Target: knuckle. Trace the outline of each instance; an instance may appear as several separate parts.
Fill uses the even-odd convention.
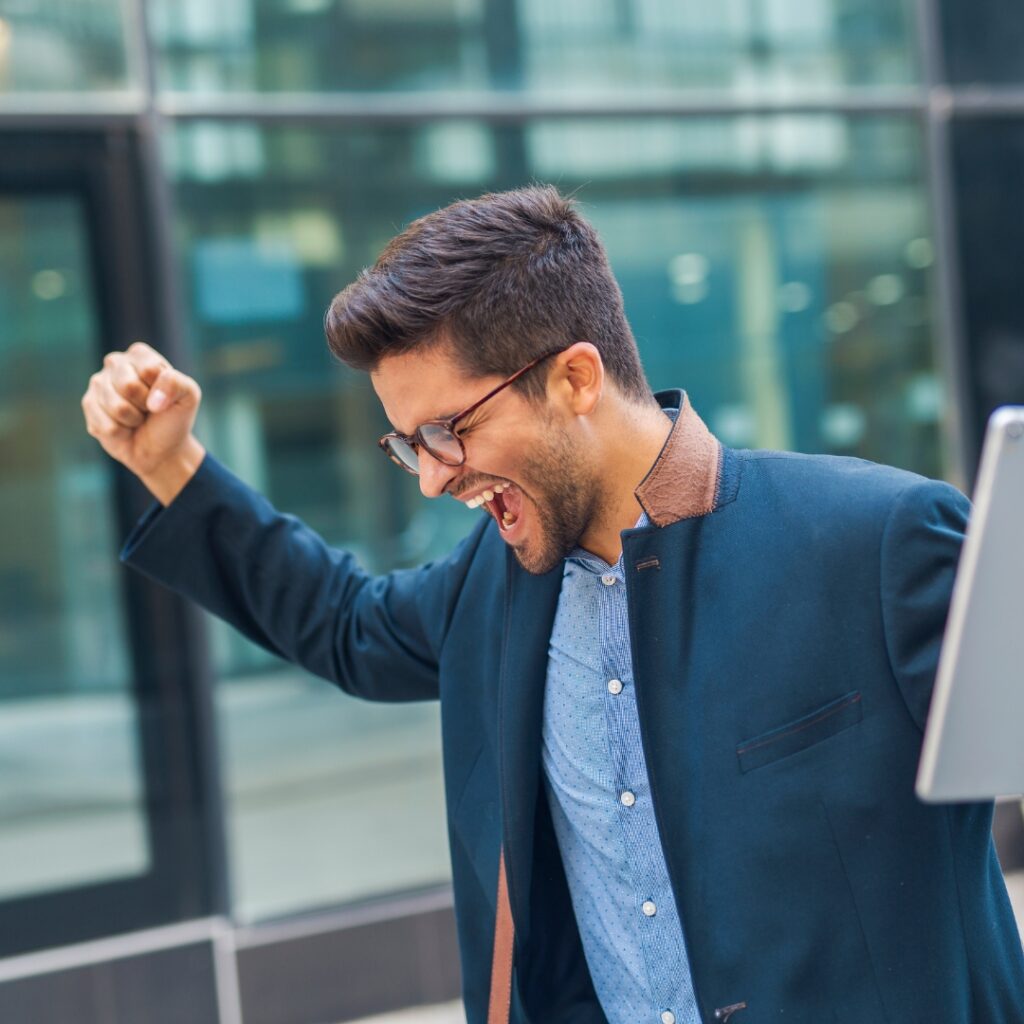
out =
[[[135,379],[126,382],[121,389],[123,395],[131,402],[140,404],[144,404],[148,392],[140,380]]]

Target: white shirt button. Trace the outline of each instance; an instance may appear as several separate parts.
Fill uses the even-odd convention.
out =
[[[660,1018],[663,1024],[675,1024],[676,1017],[671,1010],[665,1010],[660,1014]]]
[[[647,900],[643,902],[641,909],[644,915],[648,917],[653,917],[656,913],[656,906],[654,902],[650,900]]]
[[[635,794],[627,790],[620,795],[620,802],[626,807],[631,807],[635,804],[636,800]]]
[[[613,679],[608,682],[608,690],[611,694],[616,695],[620,694],[623,689],[623,683],[617,679]]]
[[[612,574],[603,574],[601,578],[602,583],[606,586],[610,586],[614,585],[616,581],[616,577]]]

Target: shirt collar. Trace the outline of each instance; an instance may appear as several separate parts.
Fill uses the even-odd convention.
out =
[[[622,552],[614,566],[611,566],[600,557],[577,545],[566,557],[563,575],[568,575],[571,570],[570,563],[581,566],[588,571],[597,574],[603,574],[609,572],[622,576]],[[647,512],[642,510],[634,528],[642,528],[651,524]]]

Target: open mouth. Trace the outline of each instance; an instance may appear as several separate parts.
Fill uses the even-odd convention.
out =
[[[510,529],[517,523],[522,507],[522,494],[514,484],[503,482],[488,488],[467,502],[468,507],[475,508],[485,505],[488,512],[493,516],[502,532]]]

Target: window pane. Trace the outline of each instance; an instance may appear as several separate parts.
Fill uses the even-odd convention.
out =
[[[95,366],[96,322],[84,226],[78,201],[70,197],[20,198],[0,195],[0,761],[0,899],[141,873],[149,867],[139,758],[137,715],[132,697],[117,551],[111,475],[106,457],[84,430],[79,398]]]
[[[945,393],[935,369],[931,324],[931,255],[917,126],[908,120],[819,116],[712,119],[544,120],[513,128],[466,121],[345,130],[202,123],[176,126],[166,140],[166,161],[176,190],[183,276],[189,292],[189,324],[205,395],[200,432],[212,450],[282,507],[303,517],[332,543],[353,549],[373,571],[415,563],[448,550],[479,515],[451,501],[423,501],[413,478],[395,469],[376,449],[376,437],[389,428],[365,377],[331,363],[323,338],[322,315],[329,301],[409,220],[462,196],[548,179],[576,193],[607,245],[650,377],[657,387],[681,386],[726,443],[858,455],[938,475],[944,470],[938,429]],[[447,872],[435,709],[362,706],[297,675],[219,624],[214,630],[220,708],[227,745],[235,882],[242,916],[255,916],[438,880]]]
[[[128,84],[129,73],[126,56],[124,10],[120,0],[65,0],[56,3],[39,0],[0,0],[0,92],[34,92],[124,89]]]
[[[162,89],[206,93],[239,90],[338,91],[525,89],[564,92],[642,88],[711,88],[760,97],[768,93],[791,95],[794,88],[906,83],[916,80],[910,0],[823,0],[683,4],[669,0],[562,0],[337,0],[224,0],[215,6],[204,0],[153,0],[149,9]]]
[[[979,451],[989,416],[998,405],[1024,405],[1024,309],[1020,296],[1019,254],[1024,244],[1024,219],[1021,215],[1020,191],[1024,173],[1024,118],[1003,116],[955,121],[951,135],[962,284],[967,362],[971,372],[968,410],[973,419],[973,436]]]
[[[947,78],[952,84],[1017,85],[1024,83],[1024,64],[1020,58],[1024,48],[1024,6],[1005,0],[973,0],[968,5],[959,0],[940,0],[938,5]]]

